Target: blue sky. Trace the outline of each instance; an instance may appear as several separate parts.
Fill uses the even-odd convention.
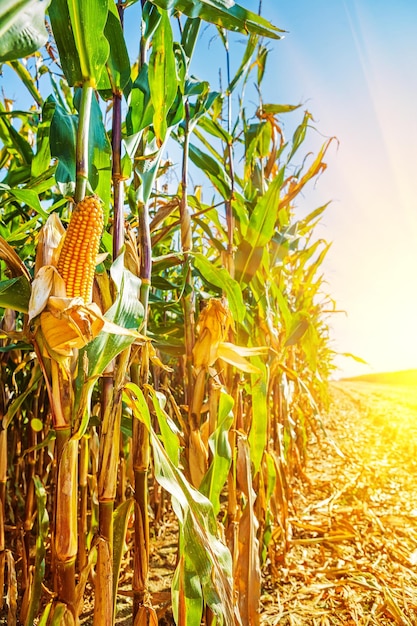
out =
[[[374,0],[263,0],[262,13],[271,22],[287,31],[283,40],[270,43],[271,50],[264,86],[264,101],[298,104],[312,113],[317,131],[311,134],[310,147],[316,151],[326,137],[335,135],[339,141],[327,155],[328,168],[316,185],[310,185],[300,202],[299,211],[310,211],[330,200],[332,203],[317,234],[333,242],[325,267],[329,293],[335,298],[338,308],[347,312],[332,316],[334,348],[342,352],[353,352],[370,362],[368,368],[346,359],[337,360],[343,374],[349,375],[369,371],[383,371],[417,367],[417,202],[416,198],[417,96],[417,2],[407,0],[385,3]],[[196,72],[201,78],[210,73],[214,88],[218,82],[219,49],[212,40],[214,29],[209,29],[202,34]],[[0,85],[8,97],[16,98],[15,108],[24,108],[30,100],[23,94],[16,91],[13,73],[6,67]],[[138,20],[134,18],[136,7],[132,7],[125,25],[130,41],[139,36]],[[239,65],[243,48],[243,37],[238,36],[231,47],[232,64]],[[284,130],[289,138],[294,126],[300,121],[300,116],[284,118]],[[241,0],[240,4],[254,11],[258,10],[258,0]]]
[[[267,90],[274,101],[303,102],[314,116],[316,128],[325,136],[336,135],[341,143],[327,157],[328,169],[316,185],[309,188],[303,201],[312,209],[328,200],[333,201],[323,221],[322,236],[333,242],[325,267],[330,293],[347,313],[333,316],[332,322],[335,347],[341,351],[354,352],[368,361],[369,367],[360,366],[349,360],[337,359],[344,375],[417,367],[417,197],[416,193],[417,111],[417,3],[403,0],[384,4],[375,0],[317,0],[313,3],[308,0],[277,1],[263,0],[263,15],[288,32],[284,39],[273,45],[270,62],[273,69],[267,77]],[[246,5],[256,7],[256,2]]]

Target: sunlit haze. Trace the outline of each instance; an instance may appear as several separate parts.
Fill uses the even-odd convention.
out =
[[[316,129],[325,135],[337,135],[340,145],[327,156],[328,169],[316,185],[307,190],[304,201],[311,209],[329,200],[333,201],[324,218],[321,235],[333,242],[325,267],[330,293],[346,314],[334,314],[331,322],[336,350],[343,352],[353,352],[370,363],[367,367],[345,358],[336,359],[342,374],[348,375],[370,371],[388,371],[417,367],[417,336],[416,323],[417,301],[417,202],[416,198],[417,94],[416,50],[417,4],[403,0],[382,4],[373,0],[320,1],[299,0],[295,2],[263,2],[263,14],[288,32],[284,40],[274,44],[273,63],[275,77],[270,79],[268,90],[273,101],[303,102],[314,116]]]

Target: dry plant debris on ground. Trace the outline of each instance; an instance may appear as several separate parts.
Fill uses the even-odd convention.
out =
[[[309,458],[306,471],[307,481],[301,482],[295,487],[294,506],[290,522],[289,549],[280,569],[278,581],[273,583],[263,597],[262,621],[263,625],[320,626],[330,625],[359,626],[395,624],[409,626],[417,624],[417,388],[344,382],[333,385],[331,411],[322,419],[326,436],[309,444]]]
[[[366,626],[396,624],[403,626],[417,625],[417,388],[344,382],[332,385],[332,403],[329,412],[322,419],[323,429],[318,439],[313,436],[308,446],[309,455],[305,476],[294,487],[294,507],[291,513],[287,553],[271,574],[271,567],[267,568],[262,603],[261,626]],[[175,565],[176,539],[175,521],[171,517],[152,541],[152,557],[150,580],[160,625],[167,626],[173,625],[169,589]],[[128,591],[130,579],[127,573],[126,596],[119,596],[117,625],[131,625],[131,604]],[[83,625],[91,624],[91,616],[84,615]]]

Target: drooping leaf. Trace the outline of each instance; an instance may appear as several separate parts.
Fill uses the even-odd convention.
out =
[[[206,153],[203,152],[193,144],[190,144],[189,149],[190,158],[196,167],[205,173],[219,193],[226,199],[229,199],[231,194],[231,183],[230,178],[221,164]]]
[[[229,441],[228,434],[233,421],[233,410],[234,400],[229,394],[222,392],[220,396],[218,419],[216,429],[210,437],[209,442],[209,446],[212,453],[212,462],[200,486],[200,491],[208,497],[213,505],[214,512],[217,516],[220,510],[220,494],[227,479],[232,460],[232,452]]]
[[[220,342],[218,349],[218,357],[237,368],[239,370],[247,373],[258,374],[259,372],[258,368],[247,360],[245,356],[253,356],[257,354],[265,352],[266,348],[246,348],[235,345],[229,342]]]
[[[181,44],[188,58],[191,59],[196,45],[201,24],[201,20],[197,18],[188,18],[185,23],[183,27],[181,39]]]
[[[301,104],[297,105],[281,104],[262,104],[262,109],[258,112],[259,114],[263,113],[276,115],[294,111],[299,108]]]
[[[284,32],[260,16],[234,3],[233,0],[150,0],[156,5],[163,9],[172,11],[173,10],[178,11],[192,18],[199,18],[205,21],[215,24],[220,27],[247,34],[252,33],[276,39],[280,38],[279,33]]]
[[[233,78],[230,82],[228,86],[228,91],[231,92],[233,91],[240,80],[245,74],[248,70],[251,65],[252,57],[258,44],[259,38],[255,35],[252,34],[249,38],[241,63]]]
[[[147,428],[150,434],[154,458],[155,477],[159,484],[171,494],[174,510],[181,526],[181,533],[184,538],[183,551],[187,551],[194,571],[198,576],[205,602],[212,610],[217,619],[217,624],[234,624],[235,610],[233,606],[231,578],[231,554],[218,536],[217,523],[210,501],[189,484],[182,472],[171,461],[160,440],[152,428],[150,414],[142,392],[134,383],[127,383],[123,397],[133,413],[134,417],[141,420]],[[192,594],[196,593],[192,585]]]
[[[0,62],[22,58],[34,53],[48,41],[48,33],[45,26],[45,13],[50,3],[50,0],[3,0],[0,4]]]
[[[26,277],[27,281],[30,283],[31,277],[24,263],[17,254],[14,249],[4,238],[0,236],[0,258],[5,262],[12,277],[17,277],[22,276]]]
[[[31,208],[35,210],[42,218],[47,219],[49,214],[43,209],[41,204],[39,200],[38,194],[33,190],[29,189],[18,189],[10,189],[10,193],[20,202],[27,205]]]
[[[23,84],[27,89],[39,107],[41,107],[43,103],[43,99],[37,87],[36,83],[27,68],[26,65],[19,60],[8,60],[8,65],[13,68],[16,73]]]

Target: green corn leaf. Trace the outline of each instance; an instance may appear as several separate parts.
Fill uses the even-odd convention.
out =
[[[281,104],[262,104],[262,109],[257,112],[260,116],[262,113],[269,114],[274,114],[274,115],[286,113],[291,112],[299,108],[300,108],[301,104],[297,105]]]
[[[48,217],[48,213],[42,207],[39,200],[38,194],[34,190],[26,189],[10,189],[10,193],[20,202],[27,205],[32,209],[36,211],[40,216],[46,220]]]
[[[257,62],[257,83],[260,88],[260,84],[261,85],[265,72],[266,67],[266,63],[269,52],[268,48],[260,45],[258,48],[256,60]]]
[[[223,290],[226,294],[229,306],[233,319],[239,322],[243,321],[246,314],[246,310],[241,290],[238,283],[230,275],[225,268],[218,267],[204,255],[200,253],[194,253],[193,256],[194,267],[199,271],[204,279],[213,285]]]
[[[60,62],[69,86],[73,86],[77,84],[81,84],[83,79],[80,61],[74,36],[67,0],[52,0],[49,10],[49,15],[54,36],[55,41],[59,52]]]
[[[40,108],[43,102],[43,99],[35,83],[34,79],[29,72],[26,67],[21,61],[17,60],[12,60],[7,62],[14,70],[35,101]]]
[[[6,117],[2,117],[0,120],[0,138],[5,147],[12,150],[15,150],[21,159],[25,164],[30,164],[33,157],[33,152],[31,147],[24,137],[20,135],[20,134]],[[6,113],[4,105],[0,102],[0,112]],[[13,186],[13,183],[5,179],[2,182],[6,182]]]
[[[200,119],[198,123],[198,127],[216,137],[227,144],[232,144],[233,140],[232,136],[228,133],[226,129],[218,122],[209,117],[204,116]]]
[[[172,463],[177,467],[179,463],[180,446],[178,437],[176,433],[177,429],[170,416],[164,411],[160,405],[158,397],[155,391],[149,386],[149,391],[153,404],[161,433],[161,439]]]
[[[149,410],[142,392],[134,383],[127,383],[123,397],[135,417],[143,422],[149,431],[153,452],[155,476],[160,485],[171,494],[174,509],[180,524],[180,530],[184,539],[180,559],[186,551],[202,589],[205,603],[212,609],[219,625],[235,623],[232,592],[231,555],[227,548],[221,541],[218,535],[217,524],[211,503],[206,497],[190,485],[181,471],[171,461],[159,438],[152,428]],[[192,587],[194,595],[195,584]]]
[[[78,116],[67,112],[51,95],[46,102],[55,104],[55,109],[50,126],[50,143],[51,155],[59,160],[55,175],[57,182],[65,184],[75,184],[76,170],[76,147],[78,120]],[[90,187],[102,200],[105,207],[109,207],[110,195],[111,167],[110,162],[111,148],[103,122],[103,116],[98,102],[93,97],[91,109],[89,132],[89,139],[88,170]],[[74,104],[77,109],[80,104],[81,90],[77,89],[74,98]]]
[[[199,81],[192,77],[188,77],[185,83],[185,94],[188,98],[189,110],[189,130],[193,130],[199,121],[204,125],[204,120],[209,119],[211,122],[211,118],[206,118],[205,114],[212,108],[216,101],[223,98],[223,96],[220,92],[210,91],[210,84],[206,81]],[[223,131],[222,137],[225,138],[226,142],[231,142],[231,138],[226,131]],[[219,124],[216,130],[218,133],[222,131],[222,128]],[[197,95],[196,99],[192,98]]]
[[[50,0],[2,0],[0,3],[0,62],[22,58],[34,53],[48,41],[48,34],[45,25],[45,13],[50,3]]]
[[[245,238],[241,242],[237,250],[235,259],[236,279],[242,284],[248,284],[255,274],[261,262],[264,249],[271,239],[275,231],[279,208],[280,194],[284,173],[283,167],[278,175],[273,179],[266,192],[258,201],[250,217]]]
[[[70,86],[78,85],[87,82],[96,88],[109,55],[109,43],[104,33],[108,15],[108,0],[96,0],[90,3],[83,0],[52,0],[49,12],[55,40],[59,51],[62,67]]]
[[[181,40],[181,44],[189,60],[191,60],[197,41],[201,23],[201,20],[197,18],[193,19],[192,18],[188,18],[185,23],[183,28]]]
[[[259,370],[261,374],[251,374],[252,414],[252,420],[248,439],[250,447],[250,456],[254,467],[253,476],[255,476],[260,469],[263,456],[267,441],[268,417],[268,371],[266,366],[264,360],[259,357],[253,357],[252,362]]]
[[[108,320],[125,328],[138,330],[143,319],[143,307],[139,300],[140,287],[141,281],[124,267],[124,254],[122,253],[114,262],[111,267],[110,272],[113,282],[118,288],[118,293],[115,302],[104,315]],[[90,377],[100,376],[108,365],[118,354],[131,345],[134,340],[133,336],[111,334],[102,331],[95,339],[86,346],[89,368],[88,372]]]
[[[143,160],[139,161],[136,167],[135,172],[138,176],[141,183],[135,194],[132,193],[128,201],[136,207],[136,203],[139,202],[146,204],[150,197],[153,190],[155,180],[159,172],[159,166],[165,147],[170,135],[169,131],[166,133],[164,143],[160,146],[151,130],[145,129],[146,137],[145,147],[143,153]]]
[[[27,314],[31,290],[30,284],[25,276],[21,276],[7,280],[0,281],[0,308],[8,308],[25,313]]]
[[[229,199],[231,195],[231,181],[222,164],[215,160],[210,156],[202,151],[194,145],[190,143],[189,150],[190,158],[196,167],[205,173],[222,197],[226,199]]]
[[[142,20],[144,27],[144,32],[142,33],[143,41],[143,45],[147,47],[156,30],[160,23],[161,19],[161,13],[154,4],[145,0],[143,4],[142,11]]]
[[[214,512],[217,516],[220,510],[220,495],[226,481],[232,461],[232,451],[230,445],[228,436],[230,428],[233,422],[233,411],[234,401],[232,397],[223,391],[220,396],[219,406],[218,423],[216,428],[210,437],[209,444],[213,460],[199,488],[202,493],[207,496],[213,506]]]
[[[252,33],[276,39],[280,39],[279,33],[284,32],[260,16],[234,3],[233,0],[151,0],[152,3],[165,10],[178,11],[186,15],[191,18],[199,18],[203,20],[217,25],[228,30],[240,32],[245,34]]]
[[[173,35],[170,21],[167,12],[163,11],[160,21],[152,40],[152,51],[149,63],[149,84],[152,102],[154,108],[153,121],[154,130],[157,142],[160,148],[166,136],[168,127],[167,119],[169,111],[174,102],[177,92],[178,85],[175,56],[173,48]]]
[[[114,0],[108,0],[108,14],[104,34],[109,43],[109,55],[107,61],[107,72],[103,71],[97,86],[101,96],[105,99],[110,99],[114,93],[120,94],[129,81],[130,77],[130,61],[117,8]]]
[[[200,624],[203,610],[203,596],[199,577],[186,550],[182,550],[180,545],[181,556],[174,574],[172,582],[172,604],[174,617],[177,624],[181,623],[178,616],[181,615],[184,620],[184,624]],[[180,540],[184,545],[183,533],[181,533]]]
[[[51,155],[59,160],[55,175],[57,182],[62,183],[75,183],[76,168],[75,157],[75,152],[78,116],[68,113],[55,99],[51,94],[46,102],[55,103],[55,109],[50,126],[50,143]]]
[[[251,65],[253,55],[258,44],[259,38],[255,35],[250,35],[245,52],[240,65],[235,75],[231,81],[228,86],[228,92],[232,92],[240,80],[249,69]]]
[[[39,620],[38,625],[39,626],[46,626],[49,622],[49,617],[51,610],[53,602],[53,600],[50,600],[46,606]]]
[[[271,283],[271,294],[276,302],[283,322],[284,327],[287,331],[289,329],[292,321],[292,313],[288,304],[288,300],[282,292],[278,285],[275,283]]]
[[[33,179],[43,175],[49,168],[51,160],[51,153],[49,137],[50,137],[50,128],[51,122],[55,109],[55,103],[50,100],[48,100],[43,104],[41,121],[39,124],[37,134],[37,151],[31,163],[31,172]]]
[[[15,343],[0,347],[0,353],[5,353],[10,352],[14,350],[22,350],[26,351],[33,350],[33,346],[31,344],[23,342],[18,342],[16,343]]]
[[[292,148],[287,158],[287,162],[290,163],[291,160],[296,152],[304,141],[309,123],[313,116],[307,111],[305,111],[304,116],[302,123],[298,126],[294,132],[292,140]]]
[[[58,604],[53,605],[52,611],[52,616],[49,618],[48,623],[51,626],[61,626],[64,624],[68,624],[72,626],[74,622],[73,617],[71,622],[72,612],[70,617],[68,616],[69,610],[67,607],[67,605],[61,602],[56,603]]]
[[[126,120],[127,131],[129,136],[137,134],[152,123],[154,112],[149,85],[148,70],[148,66],[145,62],[141,68],[139,73],[133,84],[130,95],[129,108]],[[133,158],[136,147],[130,151]]]

